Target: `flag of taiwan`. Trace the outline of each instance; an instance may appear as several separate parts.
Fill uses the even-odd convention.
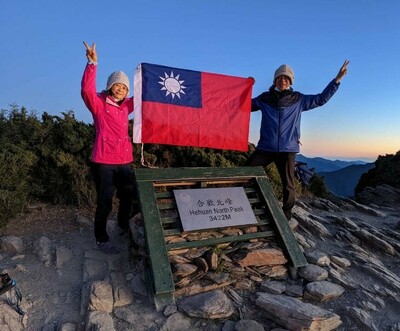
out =
[[[186,146],[205,147],[230,150],[248,151],[248,142],[252,87],[254,82],[253,78],[245,78],[174,68],[158,65],[143,63],[136,69],[134,80],[134,118],[133,139],[134,143],[153,143]]]

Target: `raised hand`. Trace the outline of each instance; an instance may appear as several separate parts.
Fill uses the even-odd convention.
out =
[[[92,46],[89,46],[84,40],[83,42],[86,48],[86,56],[88,60],[88,61],[96,63],[97,62],[97,58],[96,45],[97,44],[93,43]]]
[[[336,83],[339,83],[342,78],[347,74],[347,66],[349,63],[349,61],[347,60],[345,60],[338,73],[335,79]]]

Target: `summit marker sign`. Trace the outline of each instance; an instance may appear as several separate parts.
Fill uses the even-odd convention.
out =
[[[258,223],[256,219],[243,187],[234,187],[232,188],[216,188],[175,190],[173,191],[184,231],[190,231],[215,228],[228,227]]]

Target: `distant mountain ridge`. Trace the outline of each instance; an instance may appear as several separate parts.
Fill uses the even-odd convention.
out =
[[[352,165],[333,172],[318,172],[318,175],[323,177],[326,187],[331,191],[338,195],[345,197],[353,197],[355,194],[355,189],[362,175],[367,172],[371,169],[375,167],[375,163],[369,163],[362,165]]]
[[[375,166],[375,163],[368,163],[364,161],[346,161],[336,160],[334,161],[325,159],[320,157],[308,158],[298,153],[295,160],[306,163],[309,169],[314,169],[316,173],[324,179],[324,182],[328,190],[338,195],[345,197],[353,197],[355,194],[355,189],[362,175]]]
[[[355,161],[330,160],[319,157],[309,158],[301,154],[296,154],[296,161],[307,163],[308,168],[312,169],[313,168],[317,173],[322,172],[331,172],[339,170],[343,168],[348,167],[354,165],[364,165],[369,163],[364,161],[359,160]]]

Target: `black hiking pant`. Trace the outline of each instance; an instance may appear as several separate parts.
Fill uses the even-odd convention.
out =
[[[135,190],[134,185],[134,175],[129,164],[119,165],[115,165],[92,163],[97,195],[97,203],[95,215],[94,230],[96,241],[101,242],[106,242],[110,240],[107,231],[107,219],[112,209],[112,205],[114,193],[116,189],[116,195],[119,201],[119,205],[117,219],[119,227],[123,229],[128,229],[129,225],[129,219],[131,214]]]
[[[283,206],[282,208],[285,214],[287,219],[290,220],[291,216],[291,211],[294,206],[295,202],[295,152],[268,152],[256,149],[256,150],[250,157],[248,161],[248,165],[253,166],[267,166],[272,163],[276,163],[275,164],[279,173],[282,184],[283,202],[282,200]]]

